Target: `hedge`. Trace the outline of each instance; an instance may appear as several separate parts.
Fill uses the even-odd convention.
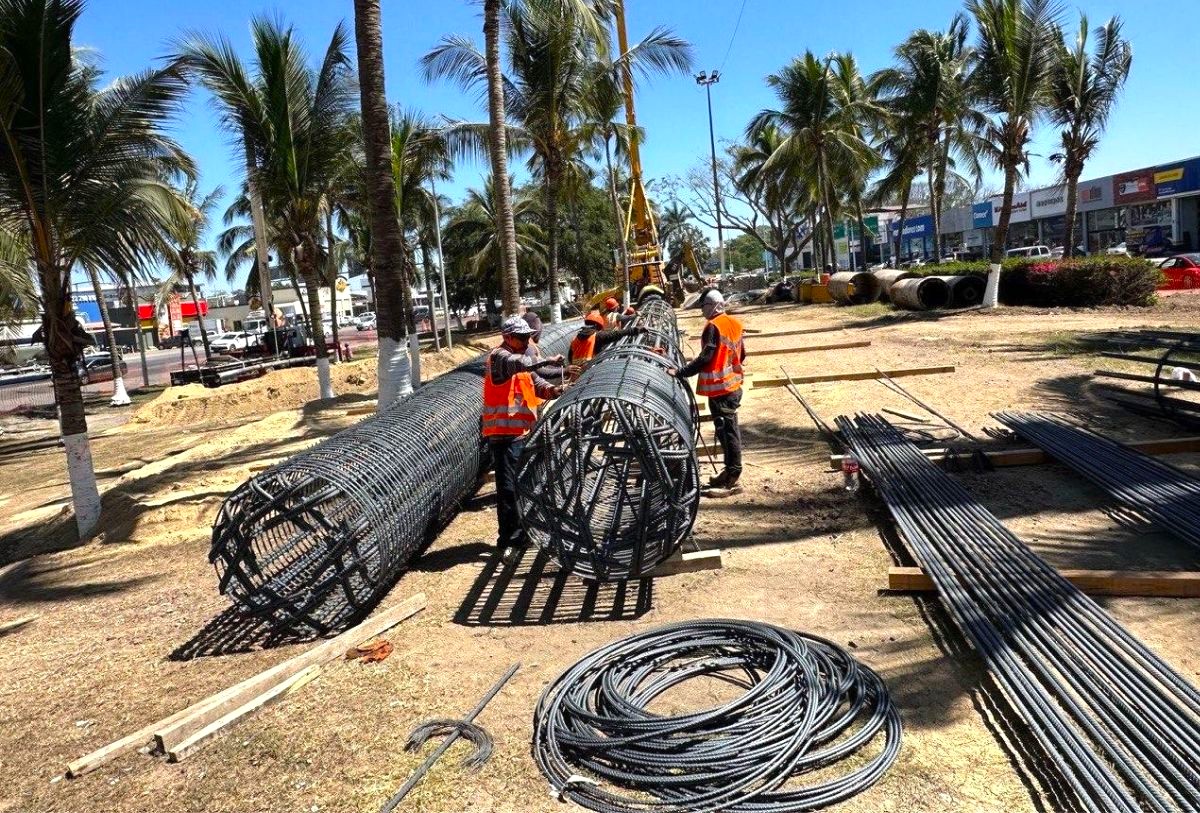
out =
[[[1118,255],[1100,255],[1096,256],[1054,260],[1023,258],[1007,258],[1002,264],[999,295],[1002,303],[1008,305],[1091,307],[1105,305],[1132,306],[1147,306],[1154,303],[1156,288],[1164,280],[1161,270],[1144,259]],[[985,261],[943,263],[910,269],[921,276],[988,275],[989,264]]]

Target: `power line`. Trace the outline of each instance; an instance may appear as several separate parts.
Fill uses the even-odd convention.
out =
[[[727,61],[737,34],[746,4],[746,0],[742,0],[742,2],[728,46],[718,71],[723,71]]]

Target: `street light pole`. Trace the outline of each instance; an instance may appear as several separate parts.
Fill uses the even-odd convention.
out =
[[[711,165],[713,182],[720,269],[721,276],[725,275],[725,255],[721,214],[721,203],[718,179],[711,97],[711,86],[719,81],[720,77],[719,71],[714,70],[710,75],[703,71],[696,76],[696,82],[706,88],[710,135]]]
[[[445,273],[440,220],[440,206],[437,195],[435,178],[430,177],[431,193],[435,219],[435,239],[438,256],[438,263],[444,315],[445,339],[447,350],[452,348],[452,340],[450,318],[450,310]],[[430,316],[433,329],[436,334],[436,321],[434,317],[434,303],[430,302]]]

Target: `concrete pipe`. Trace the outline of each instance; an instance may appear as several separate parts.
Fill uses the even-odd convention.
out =
[[[916,275],[910,271],[898,269],[883,269],[871,272],[878,282],[880,289],[880,301],[891,301],[890,290],[891,286],[897,282],[902,280],[914,278]]]
[[[944,279],[939,277],[914,277],[896,282],[891,289],[891,301],[898,307],[914,310],[928,310],[946,307],[950,301],[950,289]]]
[[[829,294],[834,301],[840,304],[866,304],[874,302],[879,298],[880,290],[880,284],[875,276],[867,272],[839,272],[831,275],[828,286]]]
[[[938,278],[946,282],[950,290],[950,300],[949,307],[954,308],[974,307],[981,304],[986,286],[986,279],[980,276],[972,275],[964,275],[960,276],[947,276]]]

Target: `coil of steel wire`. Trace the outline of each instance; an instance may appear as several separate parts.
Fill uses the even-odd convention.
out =
[[[1046,764],[1053,767],[1079,810],[1121,811],[1200,811],[1200,694],[1189,682],[1026,546],[962,488],[879,416],[838,417],[837,426],[890,511],[916,558],[935,583],[943,605],[986,664],[992,676],[1041,749]]]
[[[533,757],[557,796],[602,813],[655,810],[666,813],[721,810],[763,813],[812,810],[842,801],[866,789],[881,777],[900,752],[901,722],[882,681],[874,672],[828,640],[758,622],[716,619],[678,623],[628,637],[599,648],[568,669],[543,691],[534,713]],[[743,690],[734,698],[697,711],[666,713],[657,706],[662,695],[686,690],[686,684],[696,678],[718,680]]]
[[[1033,413],[1000,412],[993,415],[996,419],[1061,463],[1071,468],[1108,492],[1112,497],[1155,521],[1191,544],[1200,546],[1200,481],[1182,470],[1096,433],[1076,426],[1057,416]]]
[[[216,566],[220,589],[243,610],[270,619],[277,627],[305,629],[321,633],[344,626],[368,612],[390,587],[410,558],[431,540],[478,483],[484,454],[481,434],[483,355],[437,378],[387,409],[251,478],[225,499],[214,525],[209,560]],[[575,323],[546,327],[540,346],[546,355],[564,353],[579,324]]]
[[[562,565],[586,579],[610,581],[645,576],[676,551],[693,526],[699,500],[699,474],[695,448],[700,418],[688,384],[665,371],[684,365],[674,311],[660,297],[653,296],[642,303],[630,333],[600,352],[561,398],[545,406],[523,449],[517,481],[518,507],[527,536]]]

